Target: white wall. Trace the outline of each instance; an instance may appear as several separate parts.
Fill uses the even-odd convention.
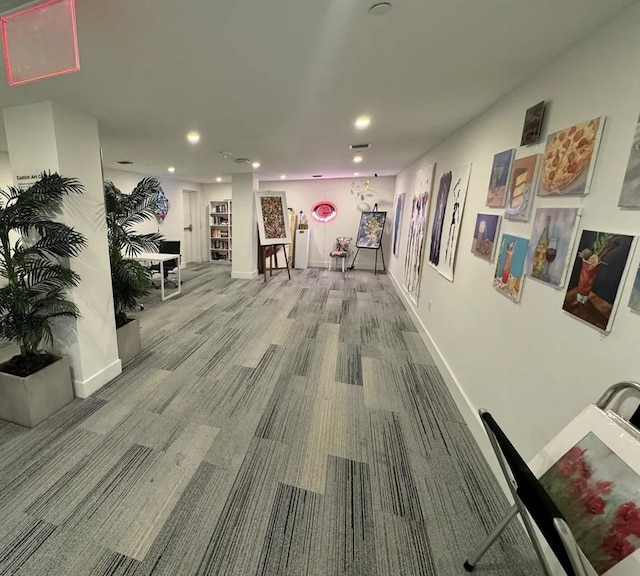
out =
[[[519,144],[525,109],[541,100],[548,99],[547,128],[551,132],[600,115],[608,117],[590,195],[583,199],[536,199],[535,206],[583,206],[582,227],[640,235],[640,213],[616,208],[640,106],[640,10],[638,4],[568,53],[418,162],[436,163],[435,191],[442,171],[463,163],[474,163],[461,232],[454,283],[445,280],[425,262],[420,300],[417,313],[433,342],[441,368],[450,369],[446,377],[460,387],[470,406],[461,405],[476,433],[480,431],[470,411],[482,407],[491,410],[525,456],[532,457],[587,404],[595,401],[608,385],[626,379],[640,380],[640,356],[637,344],[640,333],[640,317],[627,309],[633,278],[628,277],[611,334],[606,337],[561,311],[564,293],[532,280],[525,281],[521,304],[513,304],[491,287],[494,266],[470,255],[476,213],[486,210],[485,201],[493,154]],[[393,277],[402,284],[413,179],[418,163],[398,176],[396,192],[407,192],[400,258],[390,257]],[[532,225],[503,222],[502,231],[528,237]],[[632,276],[640,259],[640,249],[633,259]],[[543,151],[541,145],[527,152]]]
[[[354,182],[363,189],[367,178],[290,181],[260,182],[260,190],[286,191],[288,207],[293,209],[298,213],[301,209],[306,214],[311,232],[310,267],[329,267],[329,252],[334,248],[336,236],[352,236],[354,249],[362,209],[371,209],[374,203],[378,203],[378,211],[388,211],[387,221],[383,238],[383,248],[387,267],[391,258],[391,243],[393,199],[395,184],[395,177],[369,178],[369,190],[365,192],[366,200],[362,204],[351,192]],[[309,216],[311,209],[315,203],[322,200],[330,200],[337,206],[338,214],[335,220],[326,224],[319,223]],[[356,263],[356,268],[362,270],[373,270],[375,253],[371,250],[361,250]],[[383,269],[379,258],[378,269]]]

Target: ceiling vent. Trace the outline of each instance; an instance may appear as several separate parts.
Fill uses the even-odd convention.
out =
[[[352,150],[359,150],[366,149],[370,148],[370,144],[366,143],[368,144],[353,144],[349,145],[349,148]]]
[[[317,175],[312,175],[313,178],[321,178],[324,176],[320,174],[315,174]]]
[[[237,158],[233,161],[237,164],[251,164],[251,160],[247,158]]]
[[[120,160],[122,161],[117,161],[118,164],[123,165],[132,165],[133,163],[132,161],[124,160]]]

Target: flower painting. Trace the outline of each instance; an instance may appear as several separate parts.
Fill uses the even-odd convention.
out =
[[[540,478],[540,482],[564,516],[580,548],[599,576],[605,573],[640,548],[640,476],[593,433],[589,433],[557,462]]]
[[[360,248],[380,249],[382,237],[386,220],[386,212],[362,212],[360,224],[358,232],[356,246]]]

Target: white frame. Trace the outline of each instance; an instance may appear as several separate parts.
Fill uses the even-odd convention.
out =
[[[289,221],[288,209],[286,197],[286,192],[282,191],[254,191],[255,199],[255,203],[256,217],[258,225],[260,244],[261,246],[276,245],[287,245],[292,243]],[[281,238],[266,238],[263,215],[261,207],[261,198],[277,197],[281,199],[283,213],[282,214],[285,225],[285,237]]]

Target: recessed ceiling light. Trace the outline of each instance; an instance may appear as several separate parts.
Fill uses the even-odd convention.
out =
[[[355,171],[353,175],[356,177],[357,177],[361,174],[357,171]]]
[[[353,158],[353,162],[357,164],[362,162],[363,161],[363,157],[362,154],[357,153]]]
[[[388,2],[380,2],[373,5],[368,9],[370,14],[378,16],[386,14],[391,10],[392,4]]]
[[[287,177],[286,174],[281,174],[280,177],[281,180],[286,180]]]
[[[371,120],[369,116],[359,116],[356,120],[354,124],[357,130],[363,130],[369,127],[371,123]]]
[[[175,173],[176,170],[175,167],[171,166],[166,170],[171,173]]]
[[[216,182],[220,183],[221,181],[222,183],[222,177],[216,177]]]
[[[195,144],[199,143],[200,139],[200,135],[198,132],[192,131],[187,134],[187,139],[191,144]]]
[[[254,169],[256,169],[260,168],[261,164],[259,163],[261,162],[255,161],[251,164]]]

